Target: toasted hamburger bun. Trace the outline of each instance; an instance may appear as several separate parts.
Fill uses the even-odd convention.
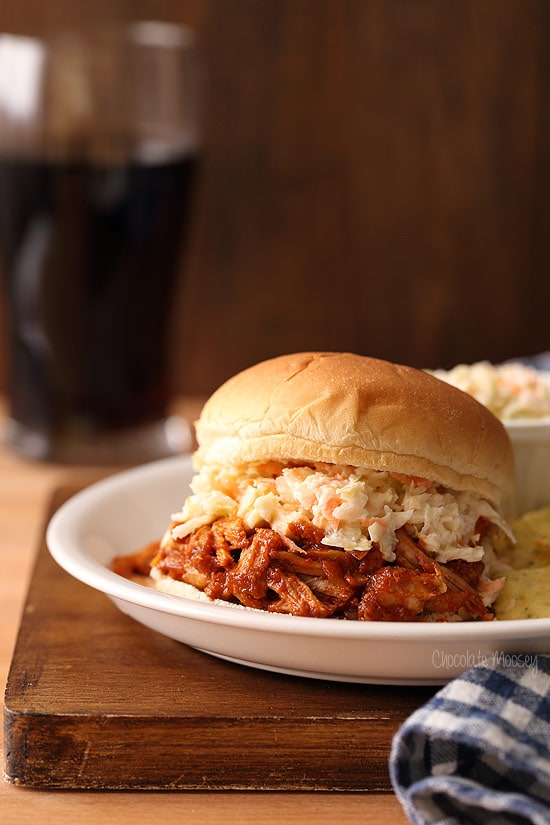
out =
[[[305,352],[280,356],[254,365],[226,381],[207,401],[196,424],[198,448],[195,458],[198,466],[211,463],[236,465],[271,460],[332,463],[422,477],[457,491],[468,490],[479,494],[499,509],[506,509],[514,489],[514,468],[512,447],[507,432],[499,420],[474,398],[421,370],[351,353]]]

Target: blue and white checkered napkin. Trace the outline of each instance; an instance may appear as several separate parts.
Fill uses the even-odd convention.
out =
[[[394,737],[390,760],[390,771],[393,787],[408,817],[414,825],[499,825],[550,825],[550,656],[505,656],[496,665],[478,664],[448,684],[405,722]]]

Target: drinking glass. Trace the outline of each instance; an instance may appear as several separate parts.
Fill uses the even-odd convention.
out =
[[[4,439],[13,449],[30,458],[64,462],[134,464],[190,449],[190,425],[169,413],[169,329],[184,247],[199,154],[200,76],[197,39],[190,29],[167,23],[142,21],[123,26],[102,26],[83,32],[68,32],[41,39],[0,34],[0,246],[7,325],[8,419]]]

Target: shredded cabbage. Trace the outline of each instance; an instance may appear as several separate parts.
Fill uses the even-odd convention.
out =
[[[484,556],[484,548],[476,531],[476,524],[482,516],[509,535],[509,530],[494,508],[476,494],[465,491],[451,491],[411,477],[393,476],[389,473],[328,464],[308,466],[290,466],[271,462],[267,465],[226,466],[216,465],[204,466],[191,482],[192,494],[186,501],[181,512],[173,514],[171,533],[174,538],[183,538],[199,526],[224,516],[239,516],[248,528],[268,526],[285,536],[291,523],[305,517],[324,532],[323,544],[342,548],[361,558],[376,542],[386,562],[395,560],[396,530],[407,524],[412,525],[424,548],[443,564],[456,558],[475,562]]]
[[[516,362],[496,366],[486,361],[481,361],[471,365],[459,364],[449,371],[441,370],[430,371],[435,376],[473,396],[498,417],[504,420],[523,418],[538,418],[550,415],[550,374]]]

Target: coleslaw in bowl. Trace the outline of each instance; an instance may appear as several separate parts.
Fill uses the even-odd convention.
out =
[[[550,504],[550,371],[536,368],[521,361],[513,361],[497,365],[483,360],[470,365],[460,364],[447,371],[439,369],[430,372],[437,377],[473,396],[501,420],[507,430],[514,448],[517,484],[515,503],[515,515],[540,508]]]

